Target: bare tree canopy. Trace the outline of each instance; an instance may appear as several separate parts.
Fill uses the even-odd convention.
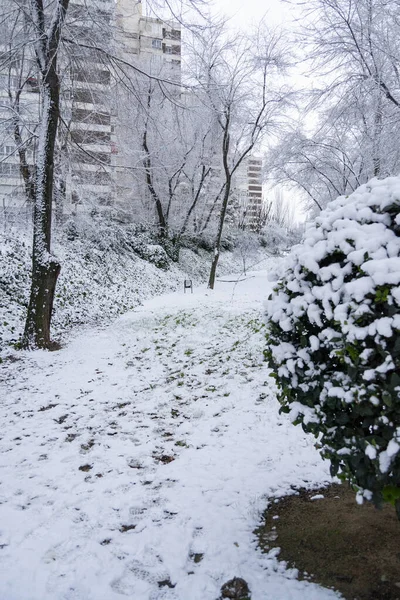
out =
[[[304,102],[299,124],[292,125],[269,157],[275,169],[275,176],[279,181],[290,184],[304,192],[318,210],[337,195],[351,193],[359,185],[374,176],[379,177],[397,173],[400,166],[400,155],[397,141],[400,127],[400,80],[398,67],[400,58],[400,37],[399,2],[395,0],[312,0],[304,5],[298,35],[303,55],[303,71],[312,83],[312,87],[303,91]]]

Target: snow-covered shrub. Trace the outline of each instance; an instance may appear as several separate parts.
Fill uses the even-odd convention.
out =
[[[271,219],[266,223],[261,232],[260,243],[274,255],[278,255],[292,247],[295,244],[299,243],[301,239],[302,233],[300,228],[292,230],[282,226],[273,219]]]
[[[248,231],[241,231],[239,235],[235,238],[235,245],[234,254],[239,257],[242,261],[243,269],[245,275],[248,267],[251,262],[255,262],[255,258],[257,255],[260,248],[260,237],[256,233]]]
[[[367,498],[378,505],[385,499],[395,504],[400,517],[400,178],[389,178],[381,181],[375,179],[359,188],[350,197],[340,197],[328,206],[308,229],[303,245],[294,247],[288,269],[267,302],[268,331],[266,356],[277,382],[283,412],[288,412],[295,423],[301,423],[305,431],[317,435],[323,456],[331,460],[331,471],[358,486],[358,499]]]
[[[61,232],[61,239],[65,236],[67,241],[71,242],[80,239],[101,250],[124,254],[128,251],[132,251],[139,257],[148,262],[153,263],[156,267],[167,271],[170,265],[170,261],[165,250],[159,244],[156,236],[150,229],[138,224],[121,225],[111,220],[107,220],[100,217],[95,218],[76,220],[70,219],[65,223]]]
[[[20,331],[20,323],[25,318],[29,297],[29,291],[31,260],[30,248],[23,242],[8,235],[0,234],[0,350],[6,343],[13,344],[18,342]]]

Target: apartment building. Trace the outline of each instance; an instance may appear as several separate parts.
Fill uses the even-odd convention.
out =
[[[236,173],[234,178],[232,195],[234,196],[238,204],[237,208],[238,220],[240,226],[253,230],[256,230],[258,226],[263,203],[262,182],[262,159],[254,156],[248,156],[243,160]]]
[[[31,211],[26,199],[23,181],[21,177],[20,161],[15,136],[15,126],[14,115],[15,107],[8,108],[9,102],[8,87],[19,85],[19,77],[0,74],[0,81],[0,211],[5,220],[13,217],[7,213],[19,213],[26,219],[30,219]],[[24,141],[24,157],[28,165],[33,164],[35,153],[35,143],[29,135],[30,131],[34,132],[39,116],[39,108],[38,95],[34,85],[31,87],[28,83],[27,91],[20,96],[18,103],[21,116],[21,135]]]
[[[169,75],[179,82],[181,59],[181,26],[143,15],[141,3],[130,0],[71,0],[64,31],[70,43],[59,57],[62,98],[62,120],[59,127],[57,176],[55,200],[61,194],[62,211],[67,214],[85,210],[100,210],[104,207],[123,205],[124,193],[130,185],[124,179],[124,158],[118,147],[118,109],[113,103],[113,94],[118,93],[117,74],[104,52],[95,50],[90,47],[99,47],[144,70],[150,67],[156,72],[164,66],[168,67]],[[22,132],[21,144],[27,149],[26,158],[29,165],[34,164],[37,126],[39,121],[40,99],[36,62],[33,52],[21,71],[21,64],[3,62],[0,68],[0,99],[2,103],[0,110],[0,207],[12,214],[26,210],[28,215],[31,208],[26,200],[12,118],[14,108],[10,105],[9,92],[20,97]],[[6,0],[0,0],[0,7],[6,4]]]
[[[68,47],[68,59],[69,67],[63,71],[64,104],[62,113],[63,121],[60,125],[61,164],[58,171],[65,180],[66,192],[64,202],[67,213],[82,210],[99,210],[113,203],[113,179],[112,174],[114,159],[112,115],[110,97],[111,74],[108,62],[103,51],[112,51],[111,34],[115,8],[113,0],[94,0],[89,4],[84,0],[73,0],[69,8],[66,32],[75,42]],[[89,46],[100,47],[102,51],[92,50]],[[80,42],[89,47],[83,47]]]
[[[72,213],[87,197],[101,204],[110,203],[111,161],[112,152],[111,129],[111,117],[106,98],[110,84],[110,73],[101,53],[82,48],[79,44],[94,45],[104,32],[109,30],[114,9],[114,0],[94,0],[89,5],[83,0],[71,0],[64,32],[69,42],[58,55],[61,77],[61,118],[59,123],[55,172],[55,201],[58,209],[57,216],[63,212]],[[12,222],[23,215],[30,218],[32,208],[25,192],[25,186],[21,173],[20,150],[24,153],[28,171],[33,174],[40,112],[39,73],[32,45],[24,45],[24,15],[22,11],[9,16],[18,19],[13,38],[9,40],[11,49],[9,60],[2,60],[0,70],[0,201],[4,218]],[[0,0],[0,10],[7,6],[6,0]],[[4,58],[5,48],[0,49]]]
[[[118,54],[129,65],[137,65],[140,70],[162,79],[176,83],[176,85],[167,85],[169,95],[181,95],[181,28],[180,24],[162,20],[163,19],[143,15],[142,3],[129,0],[117,0],[115,27]],[[143,184],[143,165],[136,151],[136,156],[132,157],[131,148],[141,144],[141,139],[130,139],[130,127],[125,127],[126,123],[122,117],[115,120],[116,160],[116,166],[114,170],[115,190],[115,206],[120,218],[136,218],[138,214],[152,218],[154,210],[153,201],[146,196],[147,188]],[[139,87],[145,83],[142,102],[146,103],[146,88],[148,83],[145,78],[135,82],[135,71],[127,67],[126,73],[133,78],[133,82],[127,82],[128,87]],[[126,113],[126,108],[123,104],[124,85],[117,81],[117,86],[121,91],[120,99],[122,103],[118,110],[121,117]],[[160,91],[155,89],[156,94]]]
[[[136,2],[131,0],[117,0],[116,11],[116,30],[122,54],[127,59],[148,66],[156,72],[162,68],[177,80],[180,80],[181,72],[181,24],[163,20],[159,18],[144,16],[141,1]]]

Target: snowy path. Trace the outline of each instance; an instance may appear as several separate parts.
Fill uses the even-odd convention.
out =
[[[8,600],[174,600],[216,600],[222,583],[237,575],[247,580],[252,591],[252,600],[328,600],[339,595],[306,582],[300,582],[276,560],[273,552],[264,556],[256,547],[253,531],[269,497],[283,495],[293,486],[318,484],[328,480],[327,468],[314,449],[312,441],[280,415],[262,355],[264,339],[260,326],[262,303],[270,286],[264,272],[236,285],[220,282],[214,294],[198,289],[193,295],[173,294],[154,299],[102,331],[84,331],[59,352],[21,354],[21,360],[0,366],[0,600]]]

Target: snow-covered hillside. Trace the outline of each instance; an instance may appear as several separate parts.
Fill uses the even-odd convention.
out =
[[[193,251],[186,248],[181,249],[179,263],[172,262],[161,247],[154,244],[148,232],[121,227],[111,226],[101,223],[82,226],[80,230],[66,230],[57,236],[58,240],[55,245],[55,252],[61,261],[62,269],[57,285],[52,325],[53,337],[61,339],[70,331],[82,326],[104,323],[138,306],[146,299],[174,290],[182,289],[184,279],[189,277],[196,283],[207,279],[211,261],[210,253],[200,249]],[[23,330],[29,291],[31,236],[27,232],[16,230],[6,234],[0,232],[0,354],[7,349],[7,345],[17,343]],[[222,252],[219,268],[220,275],[241,269],[242,258],[239,253]],[[258,263],[262,266],[267,254],[261,247],[253,250],[247,258],[247,265]]]

